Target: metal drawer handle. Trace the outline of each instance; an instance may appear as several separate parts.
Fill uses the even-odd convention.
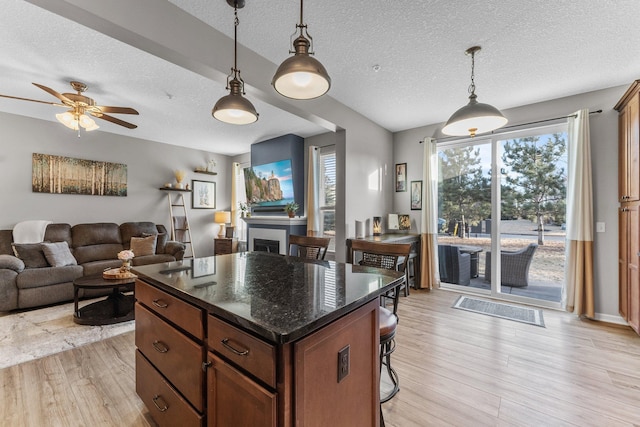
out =
[[[168,306],[169,305],[165,303],[161,303],[159,302],[160,300],[158,299],[156,299],[152,301],[153,305],[159,308],[167,308]]]
[[[168,405],[164,402],[163,398],[162,401],[163,407],[160,407],[157,402],[157,401],[161,399],[162,398],[158,395],[155,395],[152,399],[153,402],[156,407],[160,412],[164,412],[168,409]]]
[[[230,339],[226,338],[222,340],[221,341],[222,345],[226,348],[233,352],[235,354],[241,356],[245,356],[249,354],[249,350],[247,350],[241,351],[234,348],[229,344],[228,345],[229,340]]]
[[[169,351],[169,349],[165,344],[161,342],[156,340],[152,344],[155,350],[161,353],[165,353]]]

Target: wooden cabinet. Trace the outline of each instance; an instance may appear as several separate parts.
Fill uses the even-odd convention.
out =
[[[237,252],[238,246],[238,240],[234,238],[214,238],[214,255],[219,255],[228,254],[232,253]]]
[[[640,334],[640,206],[640,80],[636,80],[625,93],[614,108],[619,112],[619,198],[620,202],[619,215],[619,312],[634,330]]]
[[[244,374],[212,353],[208,353],[209,367],[207,373],[208,425],[218,427],[256,426],[267,427],[277,427],[277,403],[276,394],[269,391],[259,385]]]

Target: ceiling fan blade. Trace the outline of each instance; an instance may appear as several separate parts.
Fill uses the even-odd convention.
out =
[[[71,106],[75,103],[74,102],[65,96],[59,93],[52,89],[42,85],[35,83],[31,83],[34,85],[49,93],[59,99],[64,103]]]
[[[105,113],[131,114],[139,115],[138,111],[132,108],[126,107],[103,106],[96,106],[93,108],[97,108],[100,112]]]
[[[130,129],[134,129],[137,128],[137,125],[132,124],[114,117],[105,114],[95,113],[91,112],[90,114],[95,117],[98,118],[126,127]]]
[[[68,108],[68,106],[63,104],[56,103],[47,101],[43,101],[26,98],[4,95],[0,94],[0,98],[1,97],[12,99],[21,100],[40,103],[57,106],[66,107]]]

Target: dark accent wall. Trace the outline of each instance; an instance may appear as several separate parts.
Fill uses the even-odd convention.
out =
[[[291,159],[292,167],[292,175],[294,194],[294,198],[300,207],[297,213],[300,216],[304,215],[304,203],[305,191],[304,182],[305,178],[304,173],[304,138],[293,134],[288,134],[282,136],[256,143],[251,146],[251,165],[256,166],[287,159]],[[254,210],[255,213],[261,215],[285,215],[283,208],[276,211]]]

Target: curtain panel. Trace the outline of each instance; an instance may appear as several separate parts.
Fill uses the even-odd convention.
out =
[[[308,159],[307,195],[307,205],[305,210],[307,218],[307,236],[318,236],[320,233],[320,214],[319,210],[320,184],[320,178],[319,151],[317,146],[309,146]]]
[[[420,288],[432,289],[439,286],[439,273],[437,267],[437,188],[438,175],[436,142],[435,139],[426,137],[423,142],[423,184],[423,206],[421,220],[421,273]]]
[[[591,318],[595,318],[593,279],[593,211],[592,176],[590,142],[589,113],[588,109],[581,109],[568,119],[568,171],[567,204],[566,284],[563,296],[563,305],[567,311]]]

